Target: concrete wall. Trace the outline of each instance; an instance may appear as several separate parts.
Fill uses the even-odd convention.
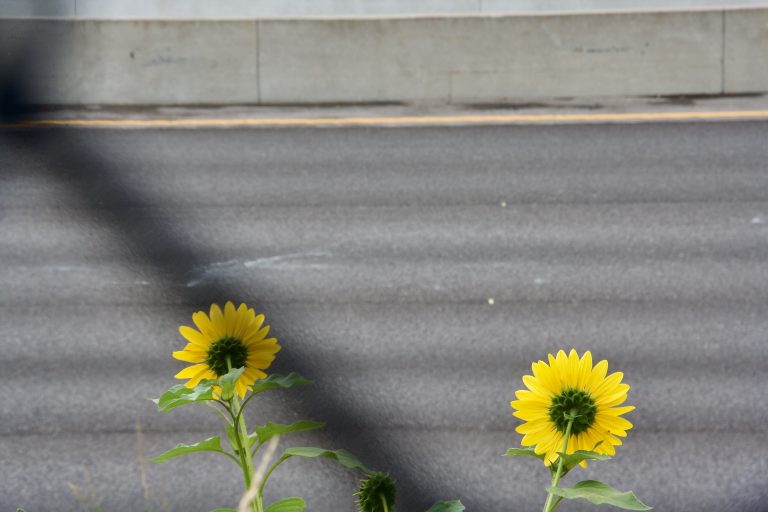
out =
[[[640,3],[636,0],[227,0],[223,1],[195,0],[0,0],[0,17],[23,16],[68,17],[145,18],[166,18],[279,17],[387,15],[420,14],[517,13],[524,12],[632,10],[657,8],[672,9],[687,9],[709,7],[768,5],[768,0],[644,0]]]
[[[45,104],[250,104],[352,102],[507,102],[522,98],[743,93],[768,91],[768,9],[729,11],[428,18],[200,21],[0,20],[0,46],[6,74],[24,75],[36,86],[30,90],[34,102]]]

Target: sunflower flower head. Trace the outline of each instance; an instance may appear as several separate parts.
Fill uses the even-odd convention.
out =
[[[396,493],[396,482],[389,474],[381,472],[372,472],[362,481],[358,493],[356,493],[359,512],[394,512]]]
[[[193,314],[192,319],[196,329],[188,326],[179,327],[180,334],[189,342],[184,349],[173,353],[173,357],[184,362],[195,363],[181,371],[175,377],[179,379],[188,379],[186,386],[191,388],[196,386],[202,379],[217,379],[226,374],[233,368],[246,368],[235,384],[235,389],[241,400],[256,379],[266,378],[267,374],[263,371],[269,367],[280,348],[276,338],[267,338],[270,326],[264,324],[265,317],[261,314],[257,315],[243,303],[237,309],[232,302],[227,302],[223,310],[216,304],[211,305],[210,314],[200,311]]]
[[[544,462],[548,467],[556,461],[564,443],[568,422],[573,420],[566,453],[570,454],[578,450],[594,451],[602,454],[615,455],[615,447],[622,444],[621,439],[633,425],[621,415],[634,410],[634,406],[620,406],[626,401],[629,385],[622,383],[623,374],[619,372],[608,375],[608,362],[603,360],[593,366],[591,353],[587,351],[580,358],[574,348],[568,355],[561,349],[556,356],[548,354],[548,362],[539,361],[532,364],[532,375],[525,375],[522,380],[527,389],[519,390],[515,394],[517,399],[509,404],[515,411],[512,415],[524,421],[515,431],[523,435],[521,445],[534,447],[535,454],[544,455]]]

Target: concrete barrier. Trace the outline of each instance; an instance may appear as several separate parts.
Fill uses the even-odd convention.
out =
[[[223,1],[195,0],[0,0],[0,17],[26,17],[135,18],[139,19],[178,18],[191,19],[224,18],[294,17],[324,16],[328,17],[355,16],[409,15],[426,14],[435,16],[477,14],[509,14],[531,12],[601,12],[621,10],[634,11],[641,9],[689,10],[710,7],[723,8],[766,5],[766,0],[642,0],[540,0],[285,0],[229,0]]]
[[[724,16],[724,53],[723,68],[724,92],[729,93],[741,93],[764,92],[768,90],[768,8],[759,10],[741,10],[726,12]]]
[[[25,77],[39,85],[31,94],[36,103],[69,105],[88,104],[136,105],[141,104],[242,104],[388,102],[500,103],[540,97],[564,97],[753,93],[768,92],[768,9],[681,12],[356,19],[165,20],[68,20],[0,19],[0,44],[4,73],[18,73],[19,54],[36,66],[23,66]]]

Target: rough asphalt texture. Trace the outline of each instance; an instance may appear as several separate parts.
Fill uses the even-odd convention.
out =
[[[565,481],[594,477],[635,493],[659,511],[765,511],[768,501],[768,123],[735,123],[587,126],[206,130],[6,130],[0,133],[0,370],[4,390],[0,408],[0,510],[80,511],[68,482],[86,491],[90,484],[106,512],[130,510],[204,511],[237,504],[242,488],[237,468],[221,456],[198,454],[157,465],[141,462],[181,442],[194,442],[219,432],[219,417],[201,406],[160,414],[149,400],[174,383],[173,375],[184,365],[169,356],[184,345],[176,330],[197,308],[229,298],[246,301],[265,313],[283,347],[274,370],[298,370],[317,381],[313,388],[272,393],[250,410],[252,423],[310,418],[328,422],[325,433],[284,438],[281,446],[311,444],[350,449],[371,466],[390,471],[400,483],[400,512],[422,511],[438,499],[461,498],[470,512],[540,511],[549,474],[537,460],[509,460],[499,455],[520,442],[508,404],[532,362],[559,348],[589,349],[626,375],[635,426],[614,462],[596,463]],[[358,476],[327,461],[291,460],[274,476],[267,499],[303,495],[312,512],[350,512]],[[574,501],[562,510],[593,510]],[[145,508],[142,467],[150,495]]]

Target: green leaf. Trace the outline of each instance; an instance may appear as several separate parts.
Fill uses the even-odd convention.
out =
[[[289,375],[285,376],[278,374],[269,375],[266,379],[259,379],[254,382],[252,392],[256,394],[272,389],[279,388],[288,388],[296,386],[312,384],[314,382],[307,379],[292,371]]]
[[[265,425],[255,427],[253,434],[249,435],[249,446],[257,442],[260,444],[265,444],[273,437],[277,435],[283,435],[289,433],[307,431],[323,428],[325,423],[306,420],[300,420],[291,424],[268,423]]]
[[[563,476],[580,463],[586,460],[607,460],[611,458],[611,456],[597,453],[592,451],[579,450],[571,454],[564,454],[558,451],[558,455],[563,459]],[[550,467],[557,468],[557,462]]]
[[[456,500],[452,501],[441,501],[434,504],[427,512],[461,512],[465,511],[465,507],[460,500]]]
[[[158,398],[152,400],[157,406],[160,411],[166,412],[177,407],[185,405],[190,403],[213,399],[213,391],[216,384],[216,380],[203,380],[195,388],[188,388],[182,384],[176,385],[170,388]]]
[[[289,498],[284,498],[273,503],[265,509],[265,512],[302,512],[306,507],[306,502],[302,498],[296,497],[287,497]]]
[[[536,454],[533,447],[529,447],[527,448],[511,448],[507,450],[503,456],[511,457],[514,456],[529,456],[537,458],[543,461],[546,454]]]
[[[221,453],[226,455],[230,455],[221,448],[220,438],[218,435],[197,443],[191,444],[179,444],[172,449],[155,458],[151,459],[152,462],[160,463],[176,457],[190,453],[208,451]]]
[[[221,387],[221,398],[224,400],[230,400],[234,396],[235,390],[235,384],[244,371],[246,367],[232,369],[218,380]]]
[[[585,499],[595,504],[609,504],[627,510],[635,510],[644,511],[652,508],[641,502],[631,491],[627,492],[621,492],[599,481],[591,480],[586,480],[578,483],[571,488],[549,488],[548,491],[558,496],[568,499],[576,499],[580,498]]]
[[[292,456],[297,456],[310,458],[323,457],[329,458],[338,462],[344,466],[351,469],[358,469],[366,473],[371,471],[355,456],[343,449],[337,450],[330,450],[312,447],[293,447],[285,450],[283,458],[288,458]]]

